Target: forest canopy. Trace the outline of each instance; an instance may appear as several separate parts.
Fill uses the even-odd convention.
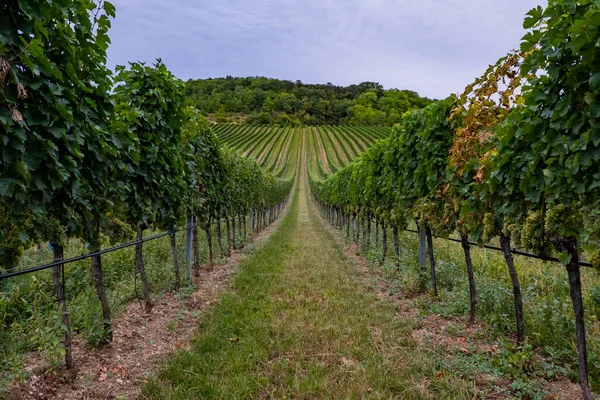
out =
[[[311,84],[259,77],[236,78],[228,76],[224,78],[191,79],[186,82],[186,91],[188,102],[206,115],[211,115],[218,122],[244,121],[248,123],[288,125],[385,125],[391,126],[401,121],[404,113],[425,107],[433,101],[411,90],[385,89],[377,82],[364,82],[357,85],[337,86],[330,83],[324,84]]]

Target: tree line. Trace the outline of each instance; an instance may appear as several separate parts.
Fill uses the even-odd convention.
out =
[[[345,87],[331,84],[311,84],[259,77],[236,78],[228,76],[224,78],[191,79],[186,82],[186,94],[188,102],[206,115],[213,114],[217,123],[225,123],[232,120],[231,115],[237,113],[245,115],[244,122],[254,124],[276,124],[286,126],[315,125],[385,125],[390,126],[401,121],[404,113],[423,107],[433,101],[410,90],[384,89],[382,85],[374,82],[366,82]]]
[[[151,66],[135,62],[117,68],[113,74],[106,66],[106,51],[110,42],[108,32],[116,10],[110,2],[87,0],[60,0],[44,2],[27,0],[16,2],[3,2],[0,11],[0,270],[16,266],[24,250],[39,242],[50,242],[56,262],[63,259],[63,249],[68,238],[81,238],[93,254],[107,243],[142,238],[148,228],[171,231],[180,226],[191,216],[204,223],[250,213],[263,214],[286,198],[293,182],[278,179],[262,170],[257,163],[221,146],[199,110],[186,104],[185,84],[174,76],[160,60]],[[90,270],[101,307],[105,343],[112,340],[111,313],[103,282],[101,255],[94,255],[91,262]],[[70,342],[70,325],[59,266],[55,266],[52,275],[55,292],[60,304],[66,345]],[[147,312],[151,311],[152,303],[145,273],[142,245],[140,241],[136,246],[136,267],[140,275]],[[174,233],[171,240],[177,285],[181,284]],[[70,346],[66,346],[66,364],[71,367]]]
[[[521,290],[510,244],[533,250],[540,255],[556,254],[566,269],[574,313],[579,376],[583,397],[590,400],[585,322],[580,273],[580,259],[585,253],[596,269],[600,266],[600,50],[597,45],[600,35],[600,7],[594,1],[551,0],[545,9],[538,7],[528,13],[523,26],[528,30],[522,41],[520,50],[512,52],[492,66],[459,96],[453,96],[413,112],[394,128],[391,136],[375,145],[352,164],[324,181],[311,180],[314,194],[340,225],[357,218],[379,223],[392,228],[396,253],[398,249],[398,233],[412,220],[428,237],[432,288],[436,294],[436,279],[431,236],[447,237],[452,231],[460,234],[469,284],[470,322],[475,320],[477,299],[476,277],[471,260],[470,239],[483,243],[499,239],[513,287],[517,344],[522,344],[525,339]]]

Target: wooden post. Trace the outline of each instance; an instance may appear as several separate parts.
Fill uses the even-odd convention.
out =
[[[61,280],[61,270],[64,278],[64,265],[59,265],[52,268],[52,277],[54,289],[61,312],[61,324],[63,325],[64,333],[65,361],[65,365],[68,370],[73,368],[72,348],[71,343],[71,329],[70,320],[67,307],[65,293],[64,280]],[[63,260],[63,248],[54,242],[51,242],[55,262]]]
[[[192,230],[192,244],[194,260],[193,262],[194,276],[199,276],[200,272],[200,255],[199,251],[198,232],[198,227],[194,226]],[[195,224],[197,221],[197,217],[192,217]]]
[[[468,235],[464,234],[461,237],[461,242],[465,256],[465,260],[466,264],[469,282],[470,300],[470,317],[469,321],[471,325],[475,322],[477,297],[476,284],[474,276],[472,261],[470,250],[470,244],[468,239]]]
[[[145,301],[145,309],[147,313],[151,312],[153,305],[151,301],[149,288],[143,259],[143,244],[144,243],[140,242],[135,245],[135,254],[136,264],[140,275],[140,279],[142,283],[142,290]],[[143,237],[144,226],[143,222],[138,224],[137,240],[141,241]]]
[[[175,289],[179,289],[181,285],[181,279],[180,275],[179,262],[177,252],[176,241],[176,237],[175,233],[170,233],[169,237],[170,239],[171,248],[172,256],[174,264],[175,280]]]
[[[192,226],[194,223],[194,218],[188,215],[186,223],[185,253],[185,261],[187,276],[187,280],[191,282],[192,274],[192,237],[193,235],[192,230]]]
[[[426,269],[427,259],[427,245],[426,230],[422,227],[418,225],[419,239],[419,263],[421,271],[421,275],[423,275],[423,271]]]

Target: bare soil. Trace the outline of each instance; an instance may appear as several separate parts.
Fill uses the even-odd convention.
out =
[[[227,117],[228,123],[235,124],[240,124],[244,123],[248,116],[247,114],[237,113],[232,113],[228,116]],[[206,117],[207,120],[212,123],[216,123],[216,117],[214,113],[212,114],[208,114]]]
[[[284,167],[289,155],[288,153],[290,149],[291,143],[293,140],[294,135],[294,131],[290,131],[287,138],[286,138],[281,150],[278,156],[274,170],[275,174],[279,173]]]
[[[283,135],[281,134],[276,134],[274,135],[273,135],[267,139],[267,143],[268,143],[257,158],[258,162],[262,165],[264,165],[268,160],[265,159],[268,152],[272,149],[274,150],[277,149],[278,144],[281,139]],[[290,133],[288,130],[288,134]]]
[[[323,166],[326,172],[331,173],[332,171],[324,146],[322,139],[318,132],[317,133],[316,128],[312,128],[314,133],[316,142],[317,142],[319,153],[319,159]]]

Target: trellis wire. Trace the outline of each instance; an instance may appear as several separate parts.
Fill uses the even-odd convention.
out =
[[[519,250],[515,248],[511,248],[511,253],[517,255],[540,260],[554,262],[561,262],[558,258],[546,256],[543,256]],[[492,250],[501,252],[503,251],[501,247],[485,244],[479,244],[475,242],[469,241],[469,245],[476,247],[481,247]],[[446,238],[434,236],[435,238],[447,240],[454,242],[461,243],[461,239],[450,237]],[[592,264],[588,262],[584,261],[580,261],[579,266],[593,268]],[[409,229],[405,229],[405,231],[413,233],[419,233],[418,230]]]
[[[519,250],[515,248],[511,248],[511,253],[517,255],[540,260],[552,262],[561,262],[558,258],[548,256],[544,256]],[[475,242],[469,241],[469,245],[477,247],[481,247],[495,251],[503,251],[500,247],[486,244],[480,244]],[[456,238],[450,237],[440,237],[434,236],[435,238],[447,240],[455,242],[461,243],[461,240]],[[583,260],[579,262],[580,267],[594,268],[590,262],[584,261]],[[418,230],[410,229],[405,229],[404,231],[417,234],[420,232]],[[315,200],[323,207],[327,208],[329,206],[322,204],[315,196]],[[377,222],[369,218],[372,224]]]
[[[216,222],[202,224],[197,223],[183,227],[149,237],[118,245],[109,248],[103,249],[93,253],[89,253],[74,257],[55,261],[35,267],[0,274],[0,281],[10,278],[44,270],[57,266],[63,266],[66,264],[82,260],[96,256],[109,253],[139,244],[152,241],[180,232],[189,228],[193,228],[199,226],[216,225]],[[221,220],[221,223],[235,220],[236,217]]]

